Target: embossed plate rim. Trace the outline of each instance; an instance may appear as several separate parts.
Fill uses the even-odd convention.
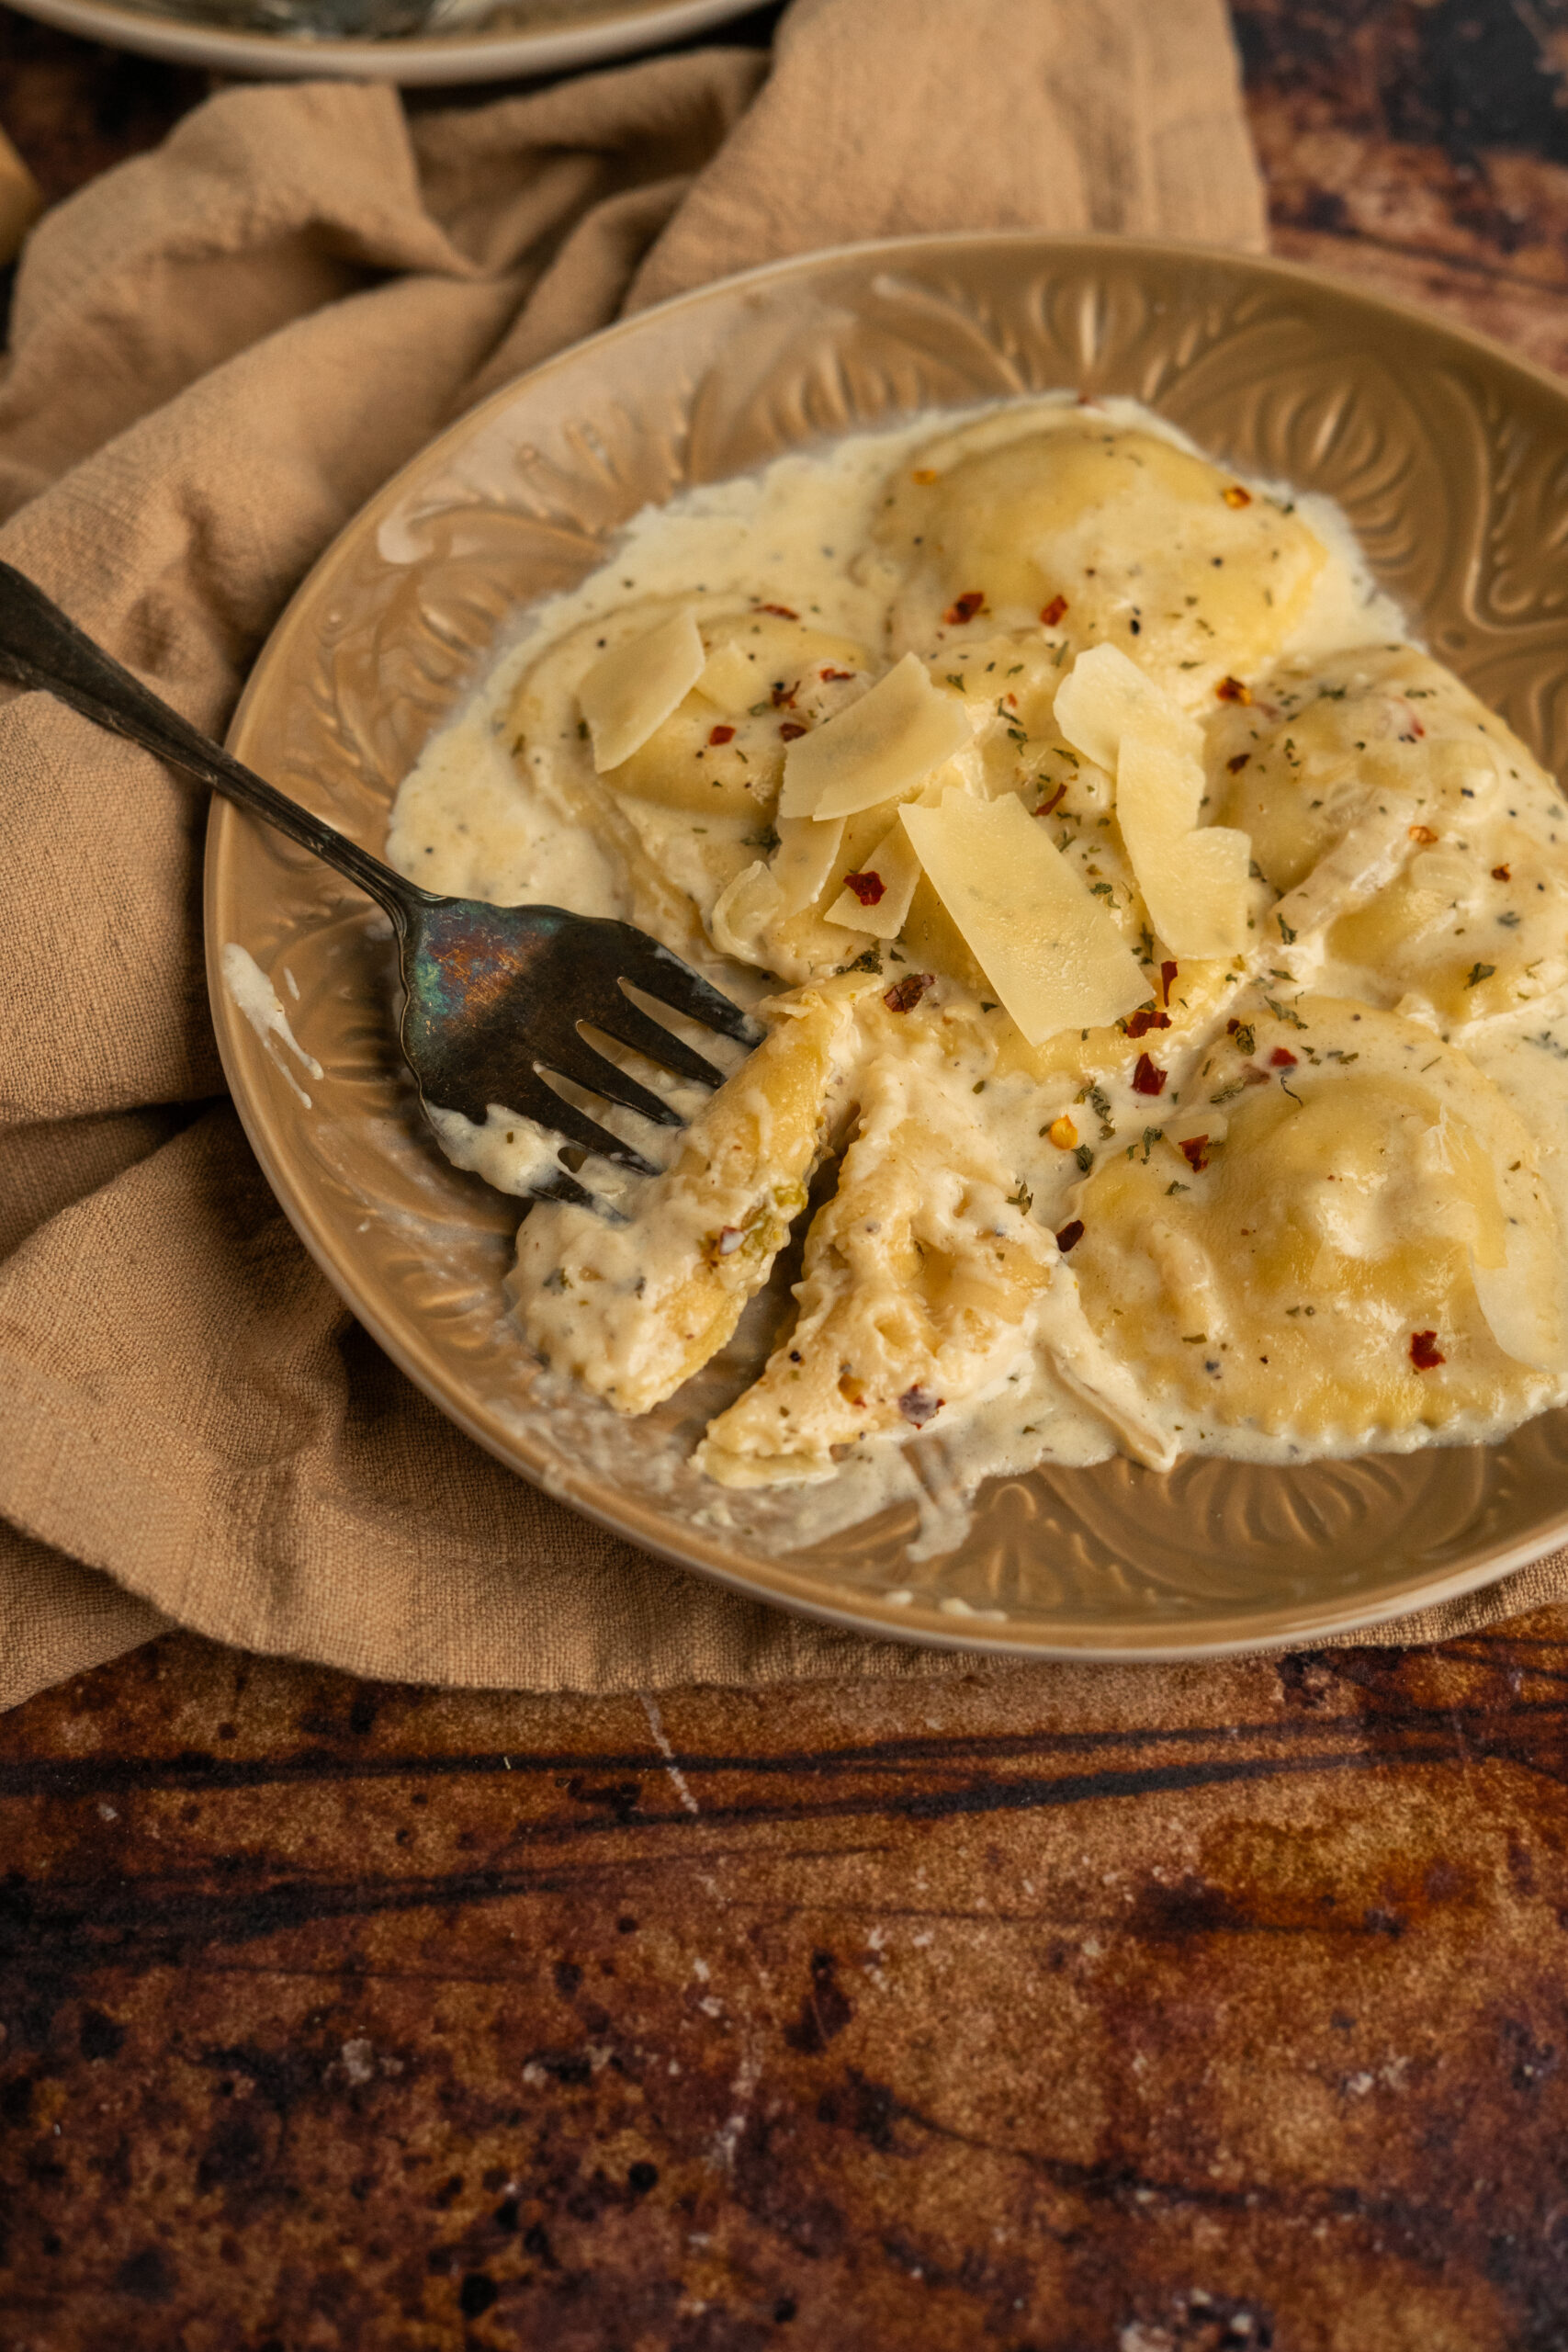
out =
[[[930,1645],[1027,1658],[1108,1658],[1142,1663],[1240,1653],[1353,1633],[1472,1593],[1536,1557],[1568,1534],[1568,1506],[1531,1524],[1526,1532],[1479,1545],[1462,1563],[1437,1573],[1408,1562],[1381,1588],[1346,1600],[1294,1600],[1247,1611],[1245,1631],[1224,1607],[1187,1619],[1164,1640],[1145,1622],[1064,1625],[1043,1639],[1037,1631],[960,1630],[933,1605],[898,1606],[870,1591],[849,1598],[824,1575],[736,1556],[735,1548],[583,1475],[520,1435],[498,1432],[390,1321],[326,1221],[320,1201],[289,1164],[283,1125],[263,1083],[262,1051],[228,1000],[216,967],[224,908],[246,821],[222,803],[213,804],[206,871],[209,985],[220,1054],[241,1118],[270,1184],[310,1255],[379,1345],[449,1419],[509,1467],[615,1533],[733,1589],[849,1630]],[[787,259],[690,292],[607,329],[502,388],[438,435],[374,496],[321,557],[274,628],[238,707],[229,740],[239,749],[262,697],[285,676],[294,637],[319,585],[422,479],[438,477],[448,460],[536,386],[565,370],[591,368],[618,344],[661,328],[682,313],[861,267],[872,270],[918,257],[962,267],[965,254],[1016,255],[1043,269],[1107,263],[1237,273],[1258,287],[1292,285],[1388,328],[1405,319],[1484,367],[1544,392],[1568,423],[1568,389],[1542,368],[1416,305],[1371,294],[1294,264],[1163,241],[1102,236],[1053,237],[1016,231],[874,241]]]
[[[17,0],[23,13],[63,30],[175,62],[201,64],[243,74],[310,78],[321,76],[384,79],[403,86],[448,86],[606,63],[714,28],[745,11],[750,0],[628,0],[613,13],[573,26],[567,17],[537,28],[494,28],[374,40],[348,36],[317,40],[232,28],[101,0]]]

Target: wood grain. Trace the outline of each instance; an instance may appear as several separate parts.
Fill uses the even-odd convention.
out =
[[[6,2346],[373,2347],[548,2345],[566,2352],[744,2352],[772,2345],[1215,2351],[1246,2346],[1386,2352],[1553,2345],[1567,2304],[1568,1645],[1555,1619],[1427,1653],[1344,1652],[1179,1671],[988,1670],[921,1691],[869,1684],[578,1703],[372,1688],[173,1638],[0,1724],[0,1998],[8,2241],[0,2287]]]
[[[1376,1648],[1164,1672],[980,1668],[953,1683],[681,1693],[657,1706],[380,1688],[174,1636],[0,1720],[0,2352],[461,2352],[536,2345],[561,2352],[1562,2352],[1568,2328],[1568,1611],[1424,1653]],[[1279,250],[1456,315],[1568,368],[1568,10],[1556,0],[1247,0],[1236,12]],[[104,52],[45,35],[54,117],[128,153],[180,113],[197,85],[132,65],[121,129],[104,130]],[[0,119],[56,194],[76,166],[28,98],[14,19],[0,18]]]

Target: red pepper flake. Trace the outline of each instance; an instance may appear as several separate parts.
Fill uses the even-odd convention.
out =
[[[799,614],[793,609],[777,603],[761,603],[755,607],[759,611],[795,621],[799,619]]]
[[[1511,872],[1508,864],[1504,864],[1494,867],[1491,871],[1492,878],[1504,882],[1511,880]]]
[[[924,994],[934,983],[934,975],[930,973],[909,974],[884,993],[883,1001],[890,1012],[903,1013],[915,1008]]]
[[[1429,1329],[1412,1334],[1409,1351],[1410,1360],[1416,1372],[1423,1372],[1441,1366],[1446,1361],[1444,1354],[1436,1347],[1437,1332]]]
[[[1169,1005],[1171,990],[1178,975],[1179,965],[1174,959],[1162,962],[1160,968],[1160,983],[1162,998],[1166,1005]]]
[[[828,667],[819,671],[819,677],[824,682],[844,682],[852,678],[855,673],[852,671]]]
[[[929,1392],[915,1384],[897,1399],[897,1408],[902,1417],[917,1429],[923,1427],[941,1410],[945,1399],[931,1396]]]
[[[1298,1057],[1289,1049],[1283,1046],[1278,1046],[1272,1050],[1269,1058],[1271,1067],[1281,1069],[1297,1066]]]
[[[1052,814],[1066,797],[1067,787],[1065,783],[1058,786],[1048,800],[1042,803],[1034,809],[1034,815],[1039,818],[1047,818]]]
[[[1248,685],[1228,674],[1217,684],[1216,693],[1219,699],[1245,706],[1251,704],[1253,699],[1252,691]]]
[[[886,887],[878,873],[868,871],[847,874],[844,878],[844,887],[849,889],[863,906],[874,906],[880,902],[886,892]]]
[[[1168,1013],[1146,1006],[1135,1012],[1127,1020],[1125,1034],[1131,1040],[1140,1038],[1153,1029],[1167,1029],[1171,1025]]]
[[[720,746],[730,742],[734,738],[737,731],[735,727],[728,725],[715,725],[711,730],[707,740],[710,746]]]
[[[1068,600],[1058,593],[1041,609],[1040,619],[1042,626],[1049,628],[1056,627],[1068,611]]]
[[[1226,763],[1227,772],[1233,775],[1240,773],[1249,762],[1250,752],[1244,752],[1230,758]]]
[[[1181,1140],[1177,1148],[1194,1172],[1202,1172],[1209,1165],[1209,1136],[1205,1134]]]
[[[793,685],[787,685],[783,682],[775,682],[771,692],[772,706],[775,708],[794,707],[800,683],[797,679]]]
[[[985,593],[981,591],[971,591],[961,594],[943,615],[944,626],[956,627],[966,625],[980,612],[985,603]]]
[[[1410,718],[1410,728],[1415,737],[1419,740],[1425,738],[1426,730],[1424,725],[1418,717],[1413,714]]]
[[[1408,839],[1424,845],[1429,845],[1436,842],[1439,837],[1435,830],[1424,824],[1412,824],[1407,829]]]
[[[1224,503],[1233,509],[1244,508],[1252,503],[1252,494],[1244,487],[1233,484],[1226,487],[1223,492]]]
[[[1058,1250],[1064,1255],[1068,1253],[1083,1237],[1085,1227],[1082,1220],[1074,1220],[1056,1233],[1055,1237]]]
[[[797,722],[786,721],[781,723],[778,731],[782,740],[787,742],[800,738],[807,732],[807,727]]]
[[[1141,1054],[1134,1069],[1132,1084],[1134,1091],[1153,1097],[1162,1093],[1168,1081],[1168,1072],[1155,1065],[1145,1051]]]

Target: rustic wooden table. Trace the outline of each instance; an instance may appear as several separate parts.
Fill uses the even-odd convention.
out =
[[[976,1668],[960,1680],[589,1702],[397,1690],[169,1638],[0,1720],[0,2346],[6,2352],[1562,2352],[1568,2327],[1568,1614],[1556,1612],[1433,1651],[1369,1649],[1158,1672]],[[1562,0],[1247,0],[1237,13],[1281,251],[1448,309],[1568,369],[1568,8]],[[0,14],[0,119],[55,196],[153,137],[202,93],[200,78],[120,61]]]

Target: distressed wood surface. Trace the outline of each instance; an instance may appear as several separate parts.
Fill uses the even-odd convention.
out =
[[[1151,2352],[1460,2352],[1560,2346],[1568,2301],[1568,1641],[1556,1616],[1431,1652],[1345,1652],[1174,1671],[980,1670],[964,1682],[573,1702],[387,1690],[171,1640],[0,1723],[0,1833],[15,1867],[0,1893],[6,2205],[0,2341],[28,2352],[113,2343],[129,2352],[538,2346],[567,2352],[761,2352],[770,2346]]]
[[[960,1681],[570,1702],[376,1687],[175,1636],[0,1718],[0,2352],[1564,2352],[1568,2320],[1568,1611],[1427,1652],[1370,1649],[1161,1672],[977,1668]],[[1250,0],[1235,11],[1279,251],[1450,312],[1568,370],[1568,0]],[[0,12],[0,119],[53,196],[153,140],[202,92],[201,77],[123,60]]]

